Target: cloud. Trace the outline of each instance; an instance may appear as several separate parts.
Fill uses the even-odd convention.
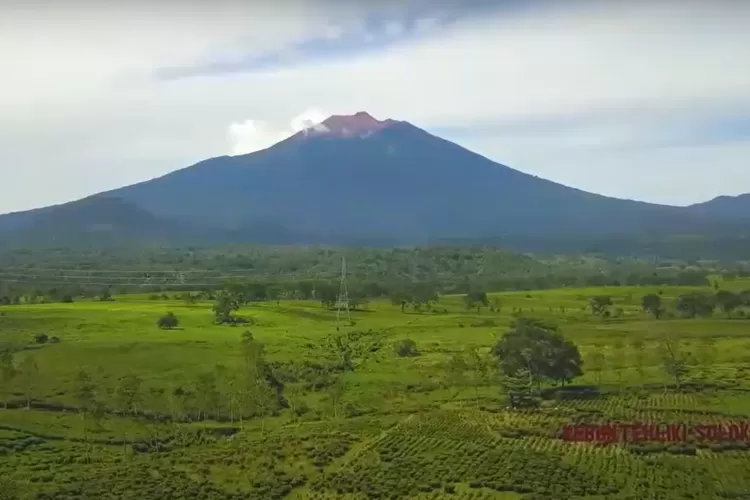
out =
[[[293,118],[286,126],[276,127],[269,123],[250,119],[230,124],[227,131],[231,145],[230,155],[241,155],[251,153],[268,147],[289,137],[298,132],[309,129],[313,129],[319,132],[328,132],[327,127],[321,123],[329,116],[315,109],[311,109]]]
[[[652,201],[683,203],[750,190],[746,118],[750,116],[750,32],[746,29],[750,3],[740,2],[510,2],[494,9],[475,1],[468,10],[457,3],[378,3],[325,1],[256,5],[225,0],[188,9],[166,2],[97,6],[89,1],[58,6],[3,8],[0,24],[0,59],[4,63],[0,108],[0,212],[60,202],[156,176],[210,157],[261,149],[305,126],[313,109],[337,114],[366,110],[377,118],[404,119],[513,167],[588,190]],[[153,76],[166,68],[188,68],[190,76],[165,80]],[[236,63],[232,72],[211,72],[211,64]],[[385,38],[387,22],[402,29]],[[275,64],[247,65],[242,62],[264,60]]]

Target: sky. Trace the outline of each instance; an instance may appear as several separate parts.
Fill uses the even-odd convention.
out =
[[[278,0],[274,2],[166,0],[160,2],[71,0],[65,2],[4,0],[0,12],[0,214],[58,203],[153,178],[213,156],[242,154],[260,150],[330,115],[366,111],[378,118],[404,120],[510,167],[581,189],[617,197],[679,205],[750,191],[750,1],[700,1],[466,0],[458,2],[415,0]]]

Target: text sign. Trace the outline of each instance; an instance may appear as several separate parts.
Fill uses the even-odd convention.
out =
[[[563,426],[562,440],[577,442],[613,443],[618,442],[682,442],[690,440],[722,442],[743,442],[750,441],[750,422],[736,422],[725,424],[702,424],[698,425],[682,424],[620,423],[598,425],[587,424],[569,425]]]

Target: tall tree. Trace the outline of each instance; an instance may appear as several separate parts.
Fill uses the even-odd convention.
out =
[[[480,313],[482,307],[489,307],[489,300],[487,296],[486,292],[479,290],[475,290],[467,293],[464,297],[464,301],[467,309],[476,308],[478,314]]]
[[[240,300],[236,294],[234,294],[227,290],[223,290],[216,294],[215,301],[212,309],[214,313],[216,323],[218,324],[233,323],[232,313],[240,309]]]
[[[37,363],[33,356],[27,354],[24,358],[19,367],[19,371],[25,395],[27,408],[31,408],[31,401],[33,398],[38,378],[39,371]]]
[[[496,344],[493,349],[493,353],[499,358],[501,368],[504,374],[511,375],[522,369],[528,370],[531,378],[539,389],[543,380],[557,381],[563,385],[582,374],[582,362],[579,350],[575,344],[564,339],[555,326],[551,325],[539,320],[530,318],[520,318],[512,323],[511,328]]]
[[[606,311],[609,306],[613,305],[613,302],[610,296],[604,295],[600,295],[591,298],[589,302],[590,307],[593,315],[602,315]]]
[[[679,338],[673,336],[668,334],[662,337],[660,345],[660,352],[664,368],[667,374],[672,377],[678,390],[680,390],[685,378],[690,374],[689,357],[686,351],[682,348],[682,343]]]
[[[706,317],[711,316],[715,308],[714,298],[706,294],[694,292],[679,296],[676,303],[676,308],[686,316],[690,318],[694,318],[697,316],[701,316]]]
[[[20,372],[15,365],[14,352],[10,346],[4,346],[0,351],[0,389],[2,393],[5,410],[8,408],[8,402],[13,390],[13,382]]]
[[[641,302],[642,310],[653,316],[656,319],[660,319],[663,313],[662,302],[661,297],[656,294],[648,294],[643,297]]]

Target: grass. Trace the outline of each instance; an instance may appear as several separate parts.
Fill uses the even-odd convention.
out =
[[[305,380],[287,383],[286,396],[295,408],[311,408],[300,416],[288,408],[276,416],[244,422],[241,433],[230,422],[173,423],[107,414],[98,423],[86,423],[77,411],[76,376],[83,369],[95,379],[97,395],[111,411],[117,406],[117,388],[130,373],[143,379],[141,408],[148,411],[169,412],[166,395],[178,387],[193,387],[199,375],[224,364],[230,372],[241,367],[240,333],[246,328],[213,325],[210,302],[155,301],[139,295],[119,295],[114,302],[81,301],[71,304],[49,304],[0,307],[0,341],[25,345],[16,362],[33,355],[39,369],[31,387],[32,410],[19,408],[27,392],[15,381],[12,409],[0,411],[0,498],[258,498],[341,499],[369,498],[554,499],[746,498],[750,488],[750,452],[743,446],[691,444],[694,454],[665,447],[650,449],[562,442],[557,435],[562,425],[575,419],[641,421],[666,420],[708,422],[750,418],[750,320],[719,314],[710,319],[652,319],[639,310],[642,295],[659,292],[667,306],[692,287],[618,287],[595,289],[568,289],[495,294],[502,304],[500,312],[466,310],[459,296],[442,296],[435,313],[402,312],[386,301],[372,301],[365,310],[352,313],[353,324],[341,331],[371,331],[356,342],[355,371],[346,373],[342,401],[335,406],[329,389],[305,389]],[[602,393],[594,399],[552,399],[535,411],[507,410],[496,379],[479,377],[472,369],[453,379],[446,373],[446,361],[456,353],[467,357],[474,347],[484,354],[518,313],[552,319],[581,350],[585,373],[576,384],[601,386]],[[313,302],[284,301],[249,305],[239,312],[255,322],[247,328],[266,346],[267,357],[279,370],[302,365],[305,361],[331,365],[337,358],[325,342],[336,330],[336,314]],[[712,338],[714,352],[709,362],[694,363],[687,390],[676,391],[662,366],[656,345],[665,334],[682,338],[686,349],[697,358]],[[587,299],[602,294],[612,295],[619,318],[591,317]],[[405,337],[415,340],[420,356],[400,358],[392,347]],[[159,330],[156,320],[169,310],[181,320],[177,330]],[[34,335],[44,333],[62,339],[56,344],[34,345]],[[646,343],[639,363],[632,345],[635,339]],[[606,357],[598,371],[594,358],[599,350]],[[726,282],[721,287],[750,288],[746,283]],[[139,452],[138,443],[151,443]]]

